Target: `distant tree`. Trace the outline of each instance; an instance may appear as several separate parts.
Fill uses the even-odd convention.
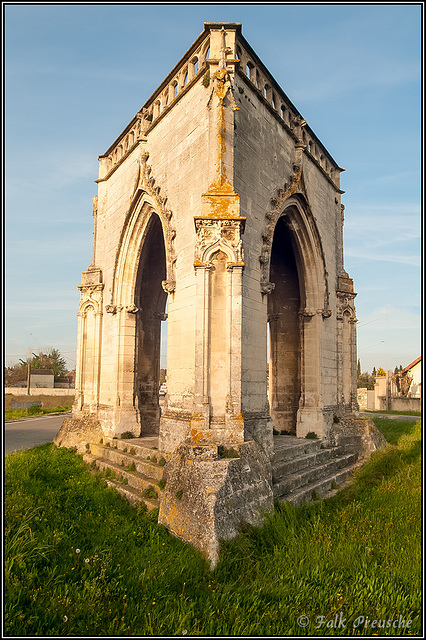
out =
[[[44,352],[40,351],[29,359],[31,369],[52,369],[56,378],[61,377],[65,377],[67,373],[67,368],[65,359],[57,349],[51,348]],[[4,367],[4,382],[5,386],[13,386],[20,382],[27,381],[28,367],[26,362],[21,362],[11,366]]]
[[[413,378],[407,371],[403,373],[399,373],[396,377],[396,385],[399,393],[405,398],[408,394]]]
[[[357,388],[365,388],[368,390],[374,390],[375,378],[367,372],[365,372],[358,375],[357,380]]]
[[[27,365],[25,364],[19,363],[14,365],[5,367],[4,370],[4,385],[7,387],[16,385],[16,384],[27,380]]]
[[[55,377],[64,377],[67,372],[67,368],[65,359],[56,348],[50,348],[46,353],[39,351],[31,360],[31,369],[52,369]]]
[[[372,374],[370,374],[374,377],[377,375],[376,370],[375,366],[374,368],[373,366]]]
[[[361,374],[361,364],[360,359],[358,359],[357,370],[357,376],[359,377]]]

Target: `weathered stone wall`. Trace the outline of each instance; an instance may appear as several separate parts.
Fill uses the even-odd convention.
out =
[[[357,391],[357,397],[360,411],[366,411],[368,408],[368,398],[367,394],[368,392],[367,388],[358,388]]]

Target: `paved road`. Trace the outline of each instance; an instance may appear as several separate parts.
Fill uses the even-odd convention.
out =
[[[383,418],[391,420],[404,421],[420,421],[423,419],[419,416],[396,415],[394,414],[384,414],[373,412],[360,412],[360,415],[363,416],[373,418]]]
[[[59,430],[66,416],[71,416],[71,411],[70,413],[50,415],[39,417],[31,417],[23,419],[10,421],[5,423],[5,453],[8,454],[18,450],[28,449],[40,444],[51,442]]]

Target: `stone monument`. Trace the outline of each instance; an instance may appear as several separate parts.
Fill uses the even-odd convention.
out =
[[[198,485],[185,515],[170,492],[163,495],[159,519],[184,538],[196,537],[200,525],[183,523],[205,494],[206,515],[212,503],[210,525],[225,529],[231,521],[253,521],[273,506],[270,484],[270,462],[274,453],[273,433],[282,432],[302,438],[311,433],[327,443],[336,417],[357,413],[356,324],[353,283],[343,267],[343,211],[339,166],[245,40],[239,23],[205,23],[202,33],[99,160],[98,193],[93,199],[94,234],[92,263],[82,275],[78,323],[76,398],[68,428],[77,446],[99,437],[119,438],[128,432],[137,438],[158,436],[158,449],[168,455],[168,487]],[[167,394],[162,411],[159,403],[161,326],[167,317]],[[239,481],[236,517],[225,487],[235,488]],[[218,446],[233,449],[240,458],[219,458]]]

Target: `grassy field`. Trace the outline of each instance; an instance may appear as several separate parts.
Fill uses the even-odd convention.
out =
[[[4,395],[4,420],[11,420],[34,415],[43,415],[51,413],[67,412],[71,410],[74,400],[74,396],[66,395],[32,395],[20,394],[13,395],[8,393]],[[37,406],[26,409],[12,409],[11,404],[18,402],[32,402],[35,401],[42,402],[41,407]]]
[[[62,413],[70,411],[72,408],[72,404],[67,406],[59,406],[47,408],[42,407],[38,406],[29,407],[28,409],[15,409],[5,410],[4,415],[4,420],[10,420],[19,419],[23,417],[52,414],[53,413]]]
[[[237,539],[223,544],[219,566],[212,573],[199,554],[156,523],[156,514],[129,506],[113,489],[108,489],[101,476],[91,475],[80,457],[49,444],[5,456],[5,574],[4,635],[24,636],[55,635],[97,636],[276,635],[419,635],[421,631],[421,514],[420,423],[374,419],[389,443],[386,449],[373,454],[371,461],[358,472],[353,484],[329,500],[317,502],[297,509],[281,503],[261,528],[246,527]]]
[[[415,411],[398,411],[390,410],[386,411],[372,410],[367,410],[367,413],[385,414],[394,415],[404,415],[409,416],[420,417],[421,416],[421,412]]]

